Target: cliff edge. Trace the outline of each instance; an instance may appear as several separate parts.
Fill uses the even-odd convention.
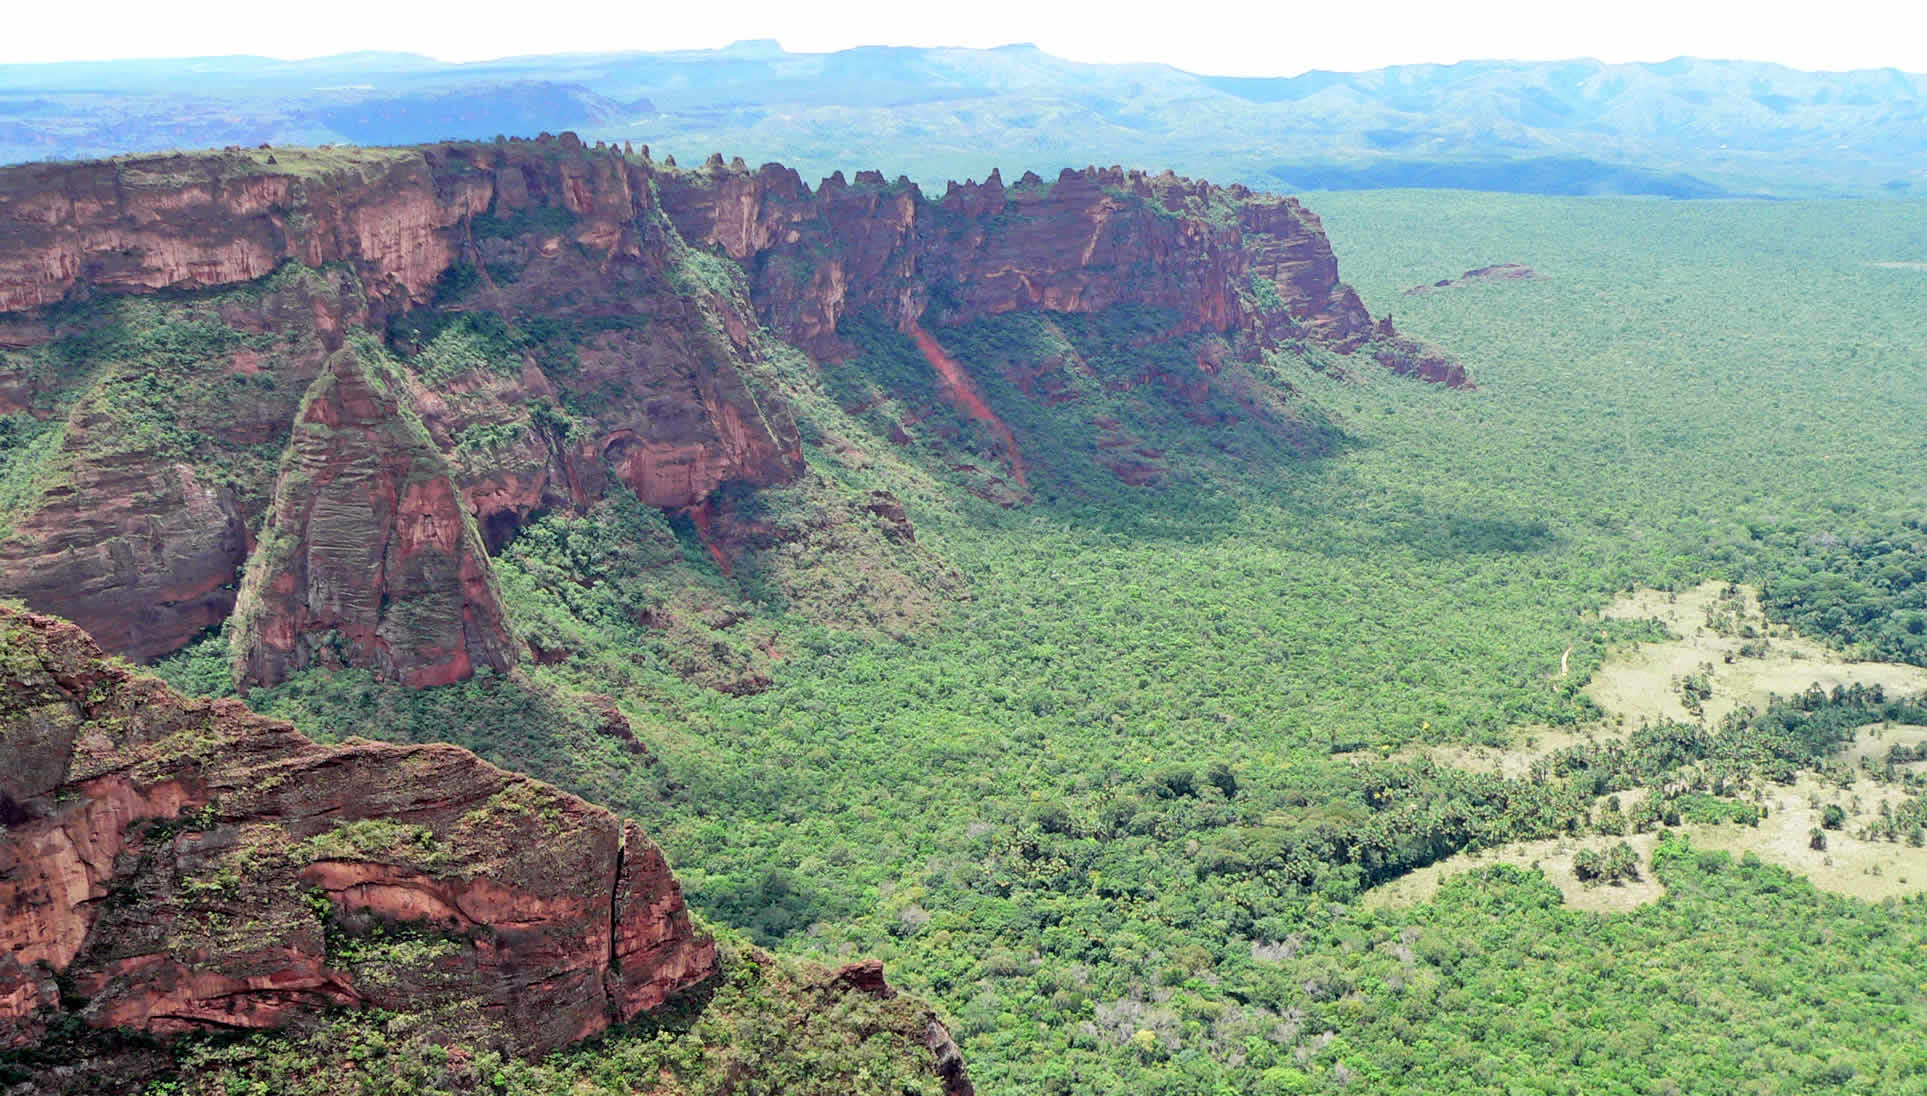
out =
[[[715,945],[695,929],[660,850],[635,826],[566,793],[491,766],[455,746],[400,747],[353,739],[326,747],[233,701],[187,700],[156,680],[107,661],[93,641],[69,623],[0,607],[0,923],[0,1044],[21,1046],[70,1016],[89,1026],[167,1036],[196,1032],[277,1028],[327,1008],[441,1009],[469,1036],[522,1054],[542,1053],[646,1013],[716,974]]]

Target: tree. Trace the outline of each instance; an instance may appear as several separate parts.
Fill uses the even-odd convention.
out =
[[[1574,857],[1574,870],[1578,881],[1591,885],[1601,880],[1604,872],[1604,860],[1596,849],[1586,848],[1579,851]]]
[[[1638,855],[1627,842],[1618,843],[1607,852],[1604,859],[1604,868],[1607,879],[1614,882],[1622,880],[1639,878]]]

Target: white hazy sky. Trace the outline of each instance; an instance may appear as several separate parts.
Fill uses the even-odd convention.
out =
[[[1392,64],[1488,58],[1656,61],[1678,56],[1772,61],[1808,69],[1892,67],[1927,73],[1927,4],[1917,0],[1805,0],[1607,0],[1583,5],[1559,0],[1367,0],[1258,3],[1133,0],[1073,4],[1048,0],[891,0],[790,0],[503,2],[492,0],[427,5],[416,0],[339,0],[298,6],[265,0],[190,0],[172,5],[145,0],[99,0],[81,7],[21,0],[6,15],[0,63],[249,53],[289,59],[369,49],[417,52],[453,62],[546,52],[711,48],[744,38],[775,38],[792,51],[824,51],[869,44],[982,47],[1029,41],[1058,56],[1094,62],[1157,61],[1212,74],[1291,75],[1313,68],[1356,70]]]

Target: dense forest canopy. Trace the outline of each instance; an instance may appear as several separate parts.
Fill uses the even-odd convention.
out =
[[[871,955],[943,1011],[981,1089],[994,1093],[1927,1091],[1927,1057],[1904,1037],[1926,1010],[1927,871],[1856,892],[1719,845],[1811,809],[1815,857],[1920,849],[1927,818],[1913,744],[1857,755],[1873,735],[1927,723],[1919,696],[1877,686],[1789,687],[1777,700],[1720,707],[1724,663],[1660,678],[1666,717],[1610,709],[1588,687],[1609,663],[1678,639],[1681,626],[1601,612],[1635,587],[1685,596],[1713,580],[1706,627],[1740,664],[1795,648],[1793,629],[1846,655],[1925,665],[1919,407],[1927,220],[1918,202],[1658,202],[1395,191],[1311,198],[1367,305],[1463,358],[1477,389],[1434,386],[1301,341],[1223,363],[1210,397],[1188,405],[1146,378],[1195,369],[1202,343],[1158,341],[1171,317],[1144,305],[1077,314],[996,313],[934,330],[994,415],[946,397],[915,337],[869,314],[843,317],[844,362],[760,343],[753,374],[792,401],[808,473],[775,488],[721,487],[717,510],[761,540],[737,558],[715,550],[708,510],[651,507],[618,489],[581,513],[539,513],[489,546],[515,633],[545,656],[439,688],[408,690],[364,670],[312,665],[245,698],[320,735],[455,742],[637,818],[663,846],[699,915],[725,929],[734,1035],[700,1012],[533,1063],[471,1062],[352,1014],[322,1033],[192,1041],[178,1053],[201,1091],[271,1091],[345,1046],[371,1091],[621,1091],[671,1072],[688,1091],[719,1091],[698,1060],[732,1037],[760,1046],[798,1007],[792,975],[760,975],[755,948],[831,961]],[[457,319],[403,315],[363,347],[372,375],[439,386],[520,354],[558,375],[581,368],[588,333],[465,308]],[[112,307],[114,351],[169,369],[226,340],[217,302],[189,318],[147,301]],[[0,418],[0,508],[29,495],[60,428],[26,414]],[[1568,842],[1576,884],[1598,895],[1651,886],[1652,901],[1605,914],[1569,902],[1548,864],[1504,856],[1529,841]],[[188,691],[230,693],[230,635],[216,629],[154,669]],[[687,291],[748,300],[743,271],[693,247],[673,275]],[[1373,899],[1398,879],[1489,851],[1492,860],[1405,906]],[[115,388],[131,430],[168,431],[169,386]],[[1501,261],[1529,264],[1535,278],[1403,292]],[[505,272],[469,265],[437,289],[465,305]],[[1518,751],[1545,740],[1521,771],[1454,763],[1467,750]],[[889,1063],[822,1048],[841,1076],[881,1076]],[[473,427],[454,458],[485,460],[511,439]],[[265,491],[247,452],[223,452],[239,491]],[[66,341],[35,367],[76,370],[94,344]],[[598,409],[579,399],[539,425],[563,436]],[[888,496],[904,522],[848,516]]]
[[[1480,389],[1458,394],[1367,371],[1278,365],[1323,413],[1308,453],[1229,449],[1169,416],[1157,423],[1178,473],[1156,489],[1129,488],[1052,453],[1052,411],[986,374],[986,391],[1035,458],[1037,503],[1006,510],[908,466],[841,467],[837,474],[913,497],[919,538],[959,565],[972,593],[936,626],[894,640],[787,622],[765,692],[732,698],[620,653],[653,641],[594,605],[623,594],[619,582],[579,583],[639,536],[591,549],[617,515],[585,527],[550,518],[510,547],[505,585],[535,618],[567,612],[578,644],[613,655],[536,672],[533,694],[488,681],[408,696],[352,673],[310,674],[250,702],[319,726],[352,724],[405,738],[460,738],[639,815],[672,851],[698,908],[770,945],[819,955],[874,954],[948,1010],[981,1084],[994,1091],[1310,1092],[1363,1084],[1380,1091],[1647,1091],[1656,1077],[1681,1089],[1914,1091],[1922,1064],[1888,1035],[1918,1016],[1920,905],[1835,897],[1782,870],[1666,836],[1640,863],[1604,844],[1595,885],[1634,875],[1665,887],[1657,904],[1612,916],[1572,911],[1526,867],[1459,879],[1428,903],[1393,913],[1360,902],[1375,883],[1459,852],[1530,838],[1762,824],[1756,794],[1803,770],[1824,770],[1857,727],[1927,721],[1894,698],[1822,697],[1716,726],[1652,725],[1622,747],[1575,749],[1514,780],[1410,758],[1424,743],[1511,743],[1537,726],[1588,727],[1604,715],[1580,687],[1613,650],[1664,636],[1659,625],[1600,621],[1595,612],[1619,590],[1720,578],[1760,584],[1770,618],[1871,656],[1919,662],[1906,621],[1920,486],[1910,408],[1918,406],[1919,273],[1879,264],[1927,249],[1912,205],[1674,205],[1419,194],[1325,195],[1317,203],[1365,298],[1467,357]],[[534,711],[612,681],[658,765],[633,766],[582,722],[574,741],[528,742],[519,732]],[[1500,259],[1531,263],[1539,278],[1407,298],[1399,291]],[[958,355],[995,356],[1038,335],[1014,319],[946,335]],[[1914,805],[1890,815],[1890,840],[1920,840]],[[1064,336],[1101,358],[1103,334],[1064,324]],[[854,332],[867,355],[901,352],[885,333]],[[1641,787],[1667,794],[1625,814],[1616,797]],[[689,550],[690,583],[718,581]]]

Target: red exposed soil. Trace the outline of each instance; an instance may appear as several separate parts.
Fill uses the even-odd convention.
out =
[[[1029,489],[1024,463],[1013,433],[1005,422],[992,410],[964,371],[920,324],[912,320],[908,330],[921,352],[942,379],[947,396],[955,406],[988,427],[1003,447],[1011,474],[1020,487]]]
[[[730,559],[712,533],[712,511],[713,505],[708,499],[689,509],[689,515],[699,538],[722,572],[727,577],[733,577],[733,571]]]

